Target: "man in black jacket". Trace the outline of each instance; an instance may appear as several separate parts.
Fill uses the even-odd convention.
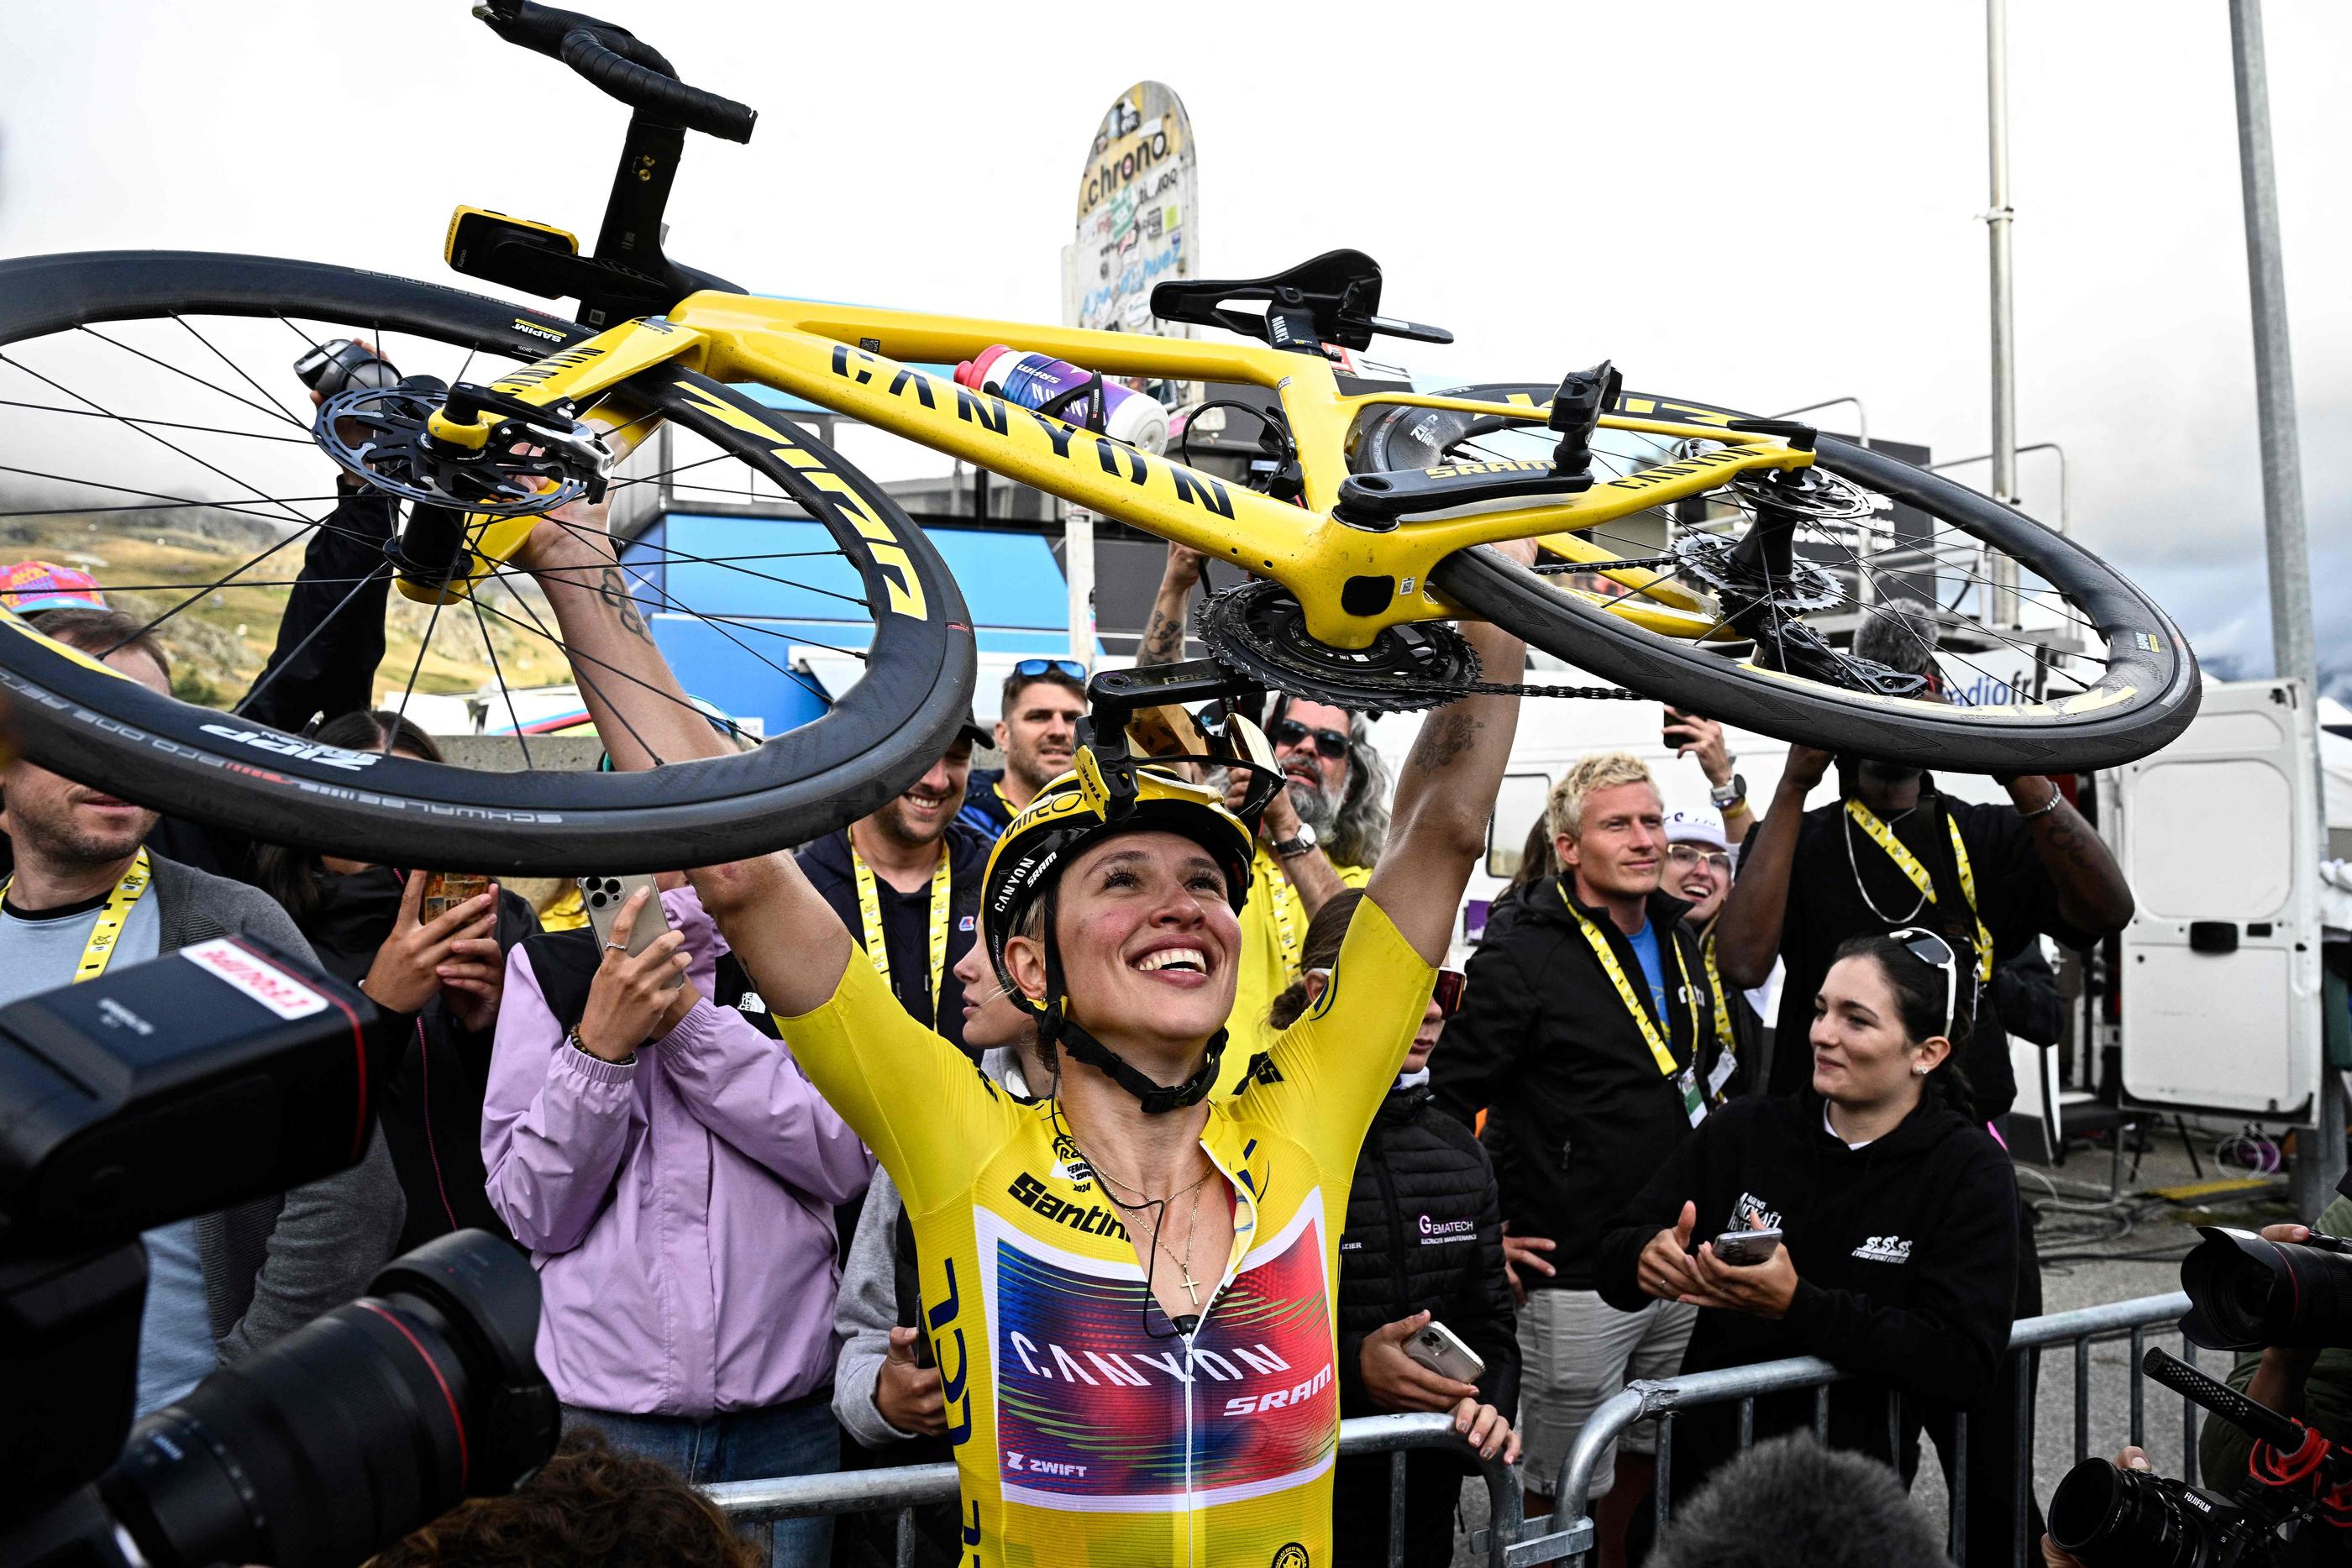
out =
[[[878,810],[809,845],[796,856],[800,868],[885,978],[908,1015],[962,1049],[963,992],[953,970],[975,942],[978,907],[992,841],[955,821],[964,802],[973,745],[985,737],[968,721],[942,756],[917,780]]]
[[[1466,1002],[1432,1082],[1438,1104],[1466,1123],[1486,1111],[1486,1140],[1496,1155],[1508,1250],[1526,1304],[1517,1326],[1523,1369],[1520,1417],[1530,1511],[1546,1510],[1559,1465],[1591,1412],[1633,1376],[1665,1376],[1678,1371],[1696,1310],[1662,1301],[1621,1312],[1596,1295],[1592,1261],[1602,1227],[1705,1118],[1732,1060],[1722,1053],[1702,955],[1682,919],[1686,905],[1659,890],[1667,845],[1659,795],[1644,766],[1628,755],[1582,758],[1553,788],[1549,817],[1562,873],[1530,887],[1515,919],[1490,933],[1470,959]],[[1627,1458],[1598,1467],[1596,1495],[1625,1481],[1602,1524],[1605,1534],[1646,1488],[1652,1461],[1626,1438]]]

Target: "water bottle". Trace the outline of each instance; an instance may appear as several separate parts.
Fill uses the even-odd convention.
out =
[[[1020,352],[1002,344],[988,349],[974,361],[960,362],[954,378],[961,385],[996,395],[1010,402],[1035,411],[1057,397],[1084,387],[1093,379],[1091,372],[1038,351]],[[1154,454],[1163,451],[1169,432],[1166,411],[1155,399],[1105,380],[1099,383],[1099,395],[1106,401],[1099,427],[1109,437]],[[1056,415],[1074,424],[1087,426],[1095,391],[1087,391]]]

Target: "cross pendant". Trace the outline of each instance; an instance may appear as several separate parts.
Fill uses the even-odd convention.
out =
[[[1180,1265],[1180,1270],[1182,1276],[1181,1285],[1187,1291],[1188,1299],[1194,1307],[1198,1307],[1200,1300],[1196,1282],[1189,1273],[1189,1267]]]

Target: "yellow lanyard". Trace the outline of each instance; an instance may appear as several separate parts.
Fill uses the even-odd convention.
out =
[[[950,856],[948,844],[942,841],[929,887],[929,953],[932,1029],[937,1029],[940,993],[949,937],[950,905]],[[887,987],[892,981],[875,875],[857,852],[853,836],[845,833],[849,842],[866,955]]]
[[[122,930],[136,904],[150,884],[152,874],[147,851],[140,849],[131,868],[109,894],[100,912],[72,979],[76,985],[98,977],[107,969]],[[14,884],[12,876],[0,884],[0,898]]]
[[[1711,990],[1718,1047],[1727,1056],[1737,1051],[1727,993],[1717,964],[1715,936],[1711,929],[1700,941],[1704,967]]]
[[[1577,921],[1601,967],[1634,1020],[1662,1074],[1672,1079],[1685,1074],[1685,1070],[1677,1066],[1658,1026],[1639,1001],[1622,968],[1603,934],[1570,900],[1565,885],[1559,889],[1563,903]],[[1690,978],[1682,952],[1671,931],[1660,936],[1661,944],[1673,946],[1685,998],[1690,994]],[[1694,1018],[1692,1053],[1694,1064],[1697,1055],[1696,1022]],[[1685,1082],[1686,1094],[1695,1093],[1695,1082]]]
[[[1281,869],[1277,857],[1263,856],[1263,876],[1285,977],[1294,979],[1298,976],[1297,963],[1302,937],[1298,927],[1299,898],[1295,886]]]
[[[1937,902],[1930,874],[1910,851],[1874,812],[1858,800],[1849,799],[1845,803],[1847,813],[1886,853],[1929,904]],[[1990,981],[1994,959],[1991,936],[1979,915],[1971,862],[1956,821],[1948,813],[1944,813],[1964,897],[1975,925],[1978,956],[1977,977],[1980,984]]]

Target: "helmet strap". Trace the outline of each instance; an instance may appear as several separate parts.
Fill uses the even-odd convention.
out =
[[[1147,1114],[1161,1114],[1195,1104],[1204,1099],[1215,1082],[1229,1031],[1221,1027],[1208,1040],[1202,1065],[1177,1085],[1162,1085],[1130,1064],[1067,1016],[1064,977],[1055,931],[1056,889],[1048,891],[1045,901],[1043,936],[1048,1000],[1037,1025],[1040,1057],[1051,1065],[1057,1048],[1066,1048],[1071,1057],[1097,1070],[1135,1098]]]

